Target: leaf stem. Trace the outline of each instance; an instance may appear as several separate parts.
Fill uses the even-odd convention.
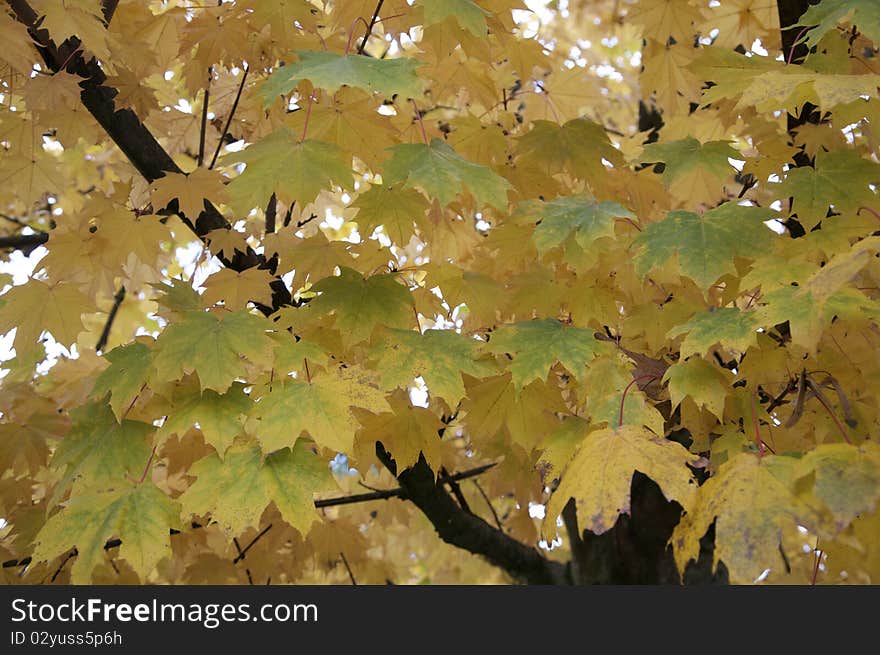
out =
[[[430,145],[428,139],[423,122],[421,113],[416,103],[415,99],[410,99],[416,113],[417,120],[420,127],[423,140],[426,145]]]
[[[657,376],[649,374],[644,374],[633,379],[625,388],[622,394],[619,413],[618,428],[622,426],[624,414],[624,405],[627,394],[632,385],[643,379],[657,379]]]
[[[343,55],[348,55],[351,47],[354,34],[354,29],[358,21],[361,21],[367,28],[369,33],[370,26],[364,18],[359,15],[352,23],[350,27],[349,34],[345,50]],[[360,50],[357,54],[361,54]]]
[[[301,142],[305,141],[309,122],[310,116],[311,111],[314,98],[314,94],[313,93],[309,95],[304,122],[303,130],[301,138]]]
[[[868,212],[874,216],[879,222],[880,220],[880,213],[877,212],[871,208],[864,206],[860,206],[856,213],[856,214],[860,216],[861,211],[864,210]]]
[[[157,447],[154,445],[151,451],[149,458],[140,478],[136,481],[139,486],[145,479],[153,461],[155,456]]]
[[[763,458],[765,447],[765,445],[761,437],[756,407],[756,401],[757,391],[753,391],[751,395],[751,405],[753,424],[756,442],[759,450],[759,459]]]
[[[795,50],[795,46],[806,31],[810,29],[810,27],[804,27],[797,35],[792,43],[792,46],[789,52],[786,64],[791,64],[793,56]]]

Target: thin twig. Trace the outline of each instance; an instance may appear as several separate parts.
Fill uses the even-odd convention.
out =
[[[238,541],[237,537],[233,537],[233,542],[239,555],[236,561],[242,557],[242,550]],[[249,585],[253,586],[254,582],[250,571],[248,567],[246,567],[245,570]]]
[[[126,291],[124,286],[121,286],[114,296],[114,303],[111,308],[104,326],[96,346],[96,352],[100,354],[107,344],[112,326],[120,306],[125,296]]]
[[[78,555],[78,551],[74,548],[71,552],[69,552],[61,562],[56,570],[51,577],[50,582],[55,582],[56,579],[60,574],[67,562],[73,558]]]
[[[259,533],[252,539],[244,549],[239,549],[239,553],[237,557],[233,560],[233,564],[237,564],[240,560],[241,561],[245,558],[248,551],[274,526],[271,522],[270,524]]]
[[[215,165],[224,142],[227,136],[239,102],[247,77],[249,69],[246,65],[243,70],[243,75],[225,126],[215,150],[209,169],[213,169]]]
[[[503,531],[503,525],[492,503],[488,496],[482,488],[482,487],[476,479],[473,482],[482,497],[489,508],[492,514],[498,529]]]
[[[337,498],[324,499],[314,501],[314,506],[319,509],[329,507],[399,497],[397,498],[406,499],[405,491],[401,488],[385,490],[370,493],[350,495]],[[477,476],[494,467],[497,463],[490,463],[448,476],[438,476],[437,482],[441,484],[445,484],[451,481],[459,481]]]
[[[467,512],[473,514],[465,497],[457,481],[451,481],[447,483],[460,507]],[[448,477],[448,472],[445,467],[441,467],[440,474]]]
[[[358,54],[363,54],[369,38],[376,23],[383,4],[385,0],[378,0],[377,6],[367,27],[367,30],[356,53]]]
[[[351,568],[343,552],[340,552],[341,559],[348,573],[350,579],[353,586],[358,586],[355,578]]]
[[[205,142],[207,125],[207,118],[210,95],[210,86],[213,75],[213,65],[208,70],[208,78],[204,92],[202,112],[201,117],[200,135],[197,165],[200,169],[204,162]]]

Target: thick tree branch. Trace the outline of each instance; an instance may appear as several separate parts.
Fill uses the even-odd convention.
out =
[[[6,236],[0,237],[0,249],[12,249],[21,250],[25,255],[29,255],[33,250],[47,242],[49,234],[40,232],[35,234]]]
[[[479,517],[463,510],[452,498],[444,488],[442,479],[435,479],[434,473],[422,456],[413,467],[398,473],[396,462],[378,441],[376,447],[378,458],[396,477],[408,500],[414,503],[431,522],[440,537],[445,542],[477,555],[481,555],[491,563],[503,569],[514,578],[530,584],[569,584],[566,565],[546,559],[539,551],[520,542],[494,527]]]

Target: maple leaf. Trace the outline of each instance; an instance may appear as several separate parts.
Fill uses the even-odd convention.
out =
[[[723,420],[724,400],[728,392],[729,382],[717,367],[701,358],[693,357],[682,360],[669,367],[662,381],[669,383],[669,389],[673,409],[679,405],[684,397],[690,397],[699,407],[705,407],[720,420]]]
[[[124,420],[119,424],[108,405],[93,402],[71,410],[72,426],[70,432],[60,441],[52,456],[51,467],[63,471],[64,478],[54,492],[56,500],[72,487],[76,493],[80,489],[92,489],[103,490],[126,480],[140,476],[150,457],[149,437],[155,429],[151,425],[138,421]]]
[[[92,392],[93,396],[101,398],[109,392],[109,404],[118,421],[122,421],[127,411],[147,383],[152,369],[152,351],[144,342],[135,342],[114,348],[103,356],[111,363],[96,379]]]
[[[390,147],[391,157],[385,165],[383,174],[389,185],[402,184],[406,187],[418,187],[430,198],[436,198],[444,205],[451,203],[458,194],[457,189],[465,187],[478,203],[490,205],[499,209],[507,208],[507,194],[511,186],[507,180],[493,172],[490,168],[470,162],[459,156],[450,146],[440,139],[434,139],[428,144],[403,144]]]
[[[611,530],[621,514],[630,513],[630,493],[633,475],[637,470],[649,477],[659,486],[666,500],[679,502],[688,512],[696,497],[697,483],[687,465],[697,463],[700,457],[690,453],[681,445],[653,434],[638,426],[622,426],[616,429],[606,428],[587,433],[563,472],[561,481],[548,502],[543,530],[545,537],[552,538],[556,531],[555,520],[571,497],[576,501],[580,527],[599,535]]]
[[[518,157],[526,164],[533,163],[549,176],[565,171],[594,183],[601,179],[607,172],[603,159],[615,166],[622,166],[624,162],[621,153],[611,144],[604,127],[587,119],[578,118],[569,121],[562,125],[543,120],[535,121],[533,129],[519,139],[517,150]]]
[[[609,427],[620,424],[621,405],[623,413],[623,425],[646,426],[657,434],[663,434],[664,419],[657,409],[648,401],[645,394],[637,387],[630,387],[623,403],[623,392],[631,383],[635,374],[630,368],[633,360],[621,352],[597,357],[590,363],[581,379],[583,391],[579,392],[579,396],[587,396],[583,400],[592,423],[597,426],[604,424]]]
[[[675,529],[671,538],[678,567],[682,571],[689,560],[698,558],[699,542],[714,521],[715,527],[715,546],[713,564],[724,562],[733,584],[752,584],[766,569],[784,565],[780,556],[780,544],[784,528],[799,525],[815,530],[819,520],[814,511],[795,495],[789,486],[797,465],[796,458],[740,453],[728,460],[699,489],[696,500]]]
[[[538,251],[542,255],[554,248],[562,245],[571,237],[581,249],[588,250],[598,239],[615,237],[615,219],[636,218],[631,212],[616,202],[596,202],[591,196],[580,194],[573,196],[559,197],[551,201],[530,207],[524,211],[540,216],[540,222],[535,228],[533,238]]]
[[[322,51],[298,50],[293,52],[298,60],[278,68],[271,74],[260,89],[266,107],[278,96],[290,93],[303,79],[307,79],[317,88],[333,93],[343,86],[352,86],[391,97],[399,94],[405,98],[416,98],[422,95],[422,82],[416,74],[418,67],[425,64],[414,59],[407,58],[391,59],[376,59],[355,54],[344,54]]]
[[[6,333],[13,328],[17,328],[14,343],[16,350],[23,353],[31,350],[44,330],[48,330],[58,342],[65,345],[72,343],[84,328],[81,318],[82,314],[92,310],[90,300],[72,284],[59,283],[51,284],[32,278],[25,284],[15,286],[1,297],[6,303],[0,307],[0,333]]]
[[[267,271],[257,267],[251,267],[241,272],[237,272],[228,268],[224,268],[210,276],[204,283],[205,291],[202,297],[205,304],[212,305],[222,302],[225,307],[232,310],[245,309],[249,301],[271,307],[272,303],[272,290],[270,284],[275,278]]]
[[[432,329],[421,333],[410,330],[383,330],[380,337],[372,343],[371,354],[376,358],[382,387],[387,389],[412,387],[414,377],[423,377],[431,395],[444,399],[450,407],[454,407],[465,394],[465,390],[462,378],[463,374],[476,377],[490,372],[490,368],[486,363],[477,361],[479,342],[452,331]]]
[[[749,347],[757,345],[757,326],[754,313],[745,312],[733,307],[712,308],[707,312],[699,312],[683,324],[675,327],[667,332],[666,337],[673,338],[686,334],[680,348],[680,356],[683,360],[694,354],[705,355],[717,344],[744,354]]]
[[[769,249],[770,232],[763,223],[773,217],[773,210],[744,206],[729,202],[708,211],[701,216],[692,212],[680,211],[669,212],[664,220],[649,225],[635,240],[635,244],[643,247],[636,257],[636,269],[639,275],[644,275],[657,266],[664,264],[673,256],[677,255],[679,270],[704,290],[714,283],[723,275],[736,272],[734,257],[740,257],[752,259]]]
[[[422,454],[434,471],[440,470],[442,455],[440,432],[445,426],[438,416],[428,409],[413,406],[404,392],[397,392],[389,398],[388,403],[391,407],[392,412],[373,413],[355,409],[355,413],[362,427],[357,438],[357,448],[363,452],[358,458],[359,462],[375,460],[375,442],[380,441],[388,452],[392,453],[399,473],[417,463]]]
[[[556,427],[550,418],[555,411],[564,412],[564,405],[558,389],[537,380],[518,391],[508,373],[479,380],[469,377],[465,378],[467,397],[462,403],[462,410],[465,414],[464,421],[472,438],[485,442],[491,441],[501,430],[506,430],[514,442],[529,450],[533,448],[547,432]]]
[[[329,372],[308,381],[290,380],[276,386],[253,406],[252,416],[260,422],[254,429],[265,453],[297,444],[304,431],[318,444],[338,452],[350,452],[358,425],[351,407],[382,411],[388,407],[383,394],[369,374],[363,371],[343,369],[337,372]]]
[[[397,282],[394,275],[376,275],[365,277],[351,268],[342,267],[340,275],[324,278],[313,285],[312,290],[321,294],[309,303],[310,310],[319,313],[335,313],[335,325],[342,331],[342,343],[346,347],[368,339],[377,325],[398,328],[408,327],[413,321],[413,307],[411,297],[405,287]]]
[[[229,161],[246,163],[247,167],[244,172],[230,183],[227,190],[234,207],[246,213],[255,207],[263,207],[274,192],[278,199],[288,204],[294,201],[305,204],[312,203],[323,189],[331,188],[332,182],[347,188],[352,184],[351,162],[345,158],[342,150],[337,145],[309,139],[301,140],[288,128],[282,127],[239,153],[233,153],[226,156]]]
[[[841,20],[848,17],[848,22],[856,27],[876,43],[880,42],[880,18],[878,18],[876,4],[871,0],[823,0],[821,3],[808,7],[795,27],[812,28],[805,34],[805,40],[809,48],[814,47],[828,32],[836,27]]]
[[[831,512],[838,530],[842,530],[858,517],[873,512],[880,497],[880,448],[869,440],[858,446],[847,444],[822,444],[804,455],[799,464],[798,478],[806,478],[806,482],[812,486],[812,492]]]
[[[169,380],[178,379],[185,374],[197,372],[201,389],[212,389],[220,393],[226,392],[233,380],[246,374],[246,359],[255,364],[268,364],[272,357],[272,342],[266,333],[267,323],[259,317],[244,311],[225,313],[219,316],[209,312],[197,311],[187,313],[184,319],[170,326],[160,335],[155,346],[153,364],[159,376]]]
[[[469,31],[476,36],[481,37],[485,36],[487,31],[486,18],[491,14],[472,0],[421,0],[418,5],[423,9],[426,25],[432,25],[442,22],[448,17],[454,17],[461,27]]]
[[[71,569],[71,583],[76,584],[90,584],[93,570],[107,558],[105,544],[110,538],[117,537],[122,541],[118,557],[128,562],[144,582],[163,558],[172,556],[169,529],[179,527],[180,506],[149,481],[138,485],[128,485],[115,490],[82,494],[72,497],[57,514],[50,517],[35,538],[36,547],[32,559],[36,562],[48,560],[75,547],[77,554]]]
[[[365,235],[371,234],[378,225],[383,225],[383,230],[395,244],[404,245],[409,241],[414,232],[414,226],[424,229],[428,205],[423,196],[415,190],[378,185],[359,195],[352,206],[359,209],[355,219]]]
[[[197,385],[185,385],[174,390],[170,405],[167,409],[167,418],[157,432],[157,440],[161,442],[174,434],[183,436],[193,425],[197,423],[207,443],[214,447],[221,458],[237,436],[244,432],[244,419],[253,405],[248,395],[243,392],[244,384],[234,383],[226,393],[219,394],[209,389],[200,390]]]
[[[196,462],[190,471],[197,481],[179,498],[184,512],[199,515],[210,513],[213,519],[236,536],[250,526],[257,527],[261,514],[273,502],[286,522],[303,534],[307,534],[314,523],[321,519],[314,505],[313,495],[336,488],[331,477],[328,463],[313,452],[306,441],[301,440],[291,448],[283,448],[264,457],[258,447],[251,445],[234,446],[228,450],[224,459],[212,454]]]
[[[84,46],[101,59],[110,59],[110,36],[103,23],[100,3],[93,0],[60,0],[33,0],[32,5],[38,16],[44,17],[41,27],[49,30],[51,36],[59,44],[69,37],[78,37]]]
[[[151,195],[154,206],[157,210],[166,207],[172,200],[177,199],[179,211],[189,218],[194,221],[205,209],[205,199],[219,205],[227,200],[222,176],[218,172],[209,170],[205,168],[198,168],[190,174],[174,173],[169,173],[155,181],[151,187]]]
[[[555,319],[543,319],[522,322],[500,327],[492,333],[486,349],[497,354],[509,354],[514,358],[509,367],[515,387],[519,389],[537,379],[546,379],[553,365],[558,362],[577,378],[582,377],[592,360],[608,348],[595,339],[591,330],[566,325]]]
[[[682,198],[688,198],[698,202],[707,202],[717,199],[720,194],[720,185],[733,171],[728,159],[738,159],[742,156],[725,141],[714,141],[703,143],[692,137],[677,141],[651,144],[646,146],[640,159],[643,162],[663,162],[665,167],[662,177],[664,183],[675,196]]]
[[[788,172],[779,189],[781,196],[793,198],[792,210],[807,229],[811,229],[826,217],[830,204],[844,211],[855,211],[860,204],[872,204],[874,195],[869,189],[869,185],[876,184],[880,178],[880,166],[847,150],[817,155],[815,167],[798,167]]]

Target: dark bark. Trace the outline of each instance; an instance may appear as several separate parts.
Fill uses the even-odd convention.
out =
[[[40,232],[35,234],[23,235],[16,235],[0,237],[0,249],[10,249],[21,250],[23,254],[28,255],[39,246],[47,242],[49,234]]]
[[[434,473],[423,457],[411,468],[398,473],[396,463],[391,456],[378,441],[375,448],[380,461],[395,475],[408,500],[414,503],[433,525],[441,539],[447,543],[481,556],[494,565],[503,569],[515,579],[530,584],[568,584],[570,580],[566,566],[546,558],[535,548],[523,544],[477,516],[466,511],[457,504],[443,486],[443,482],[436,479]]]

